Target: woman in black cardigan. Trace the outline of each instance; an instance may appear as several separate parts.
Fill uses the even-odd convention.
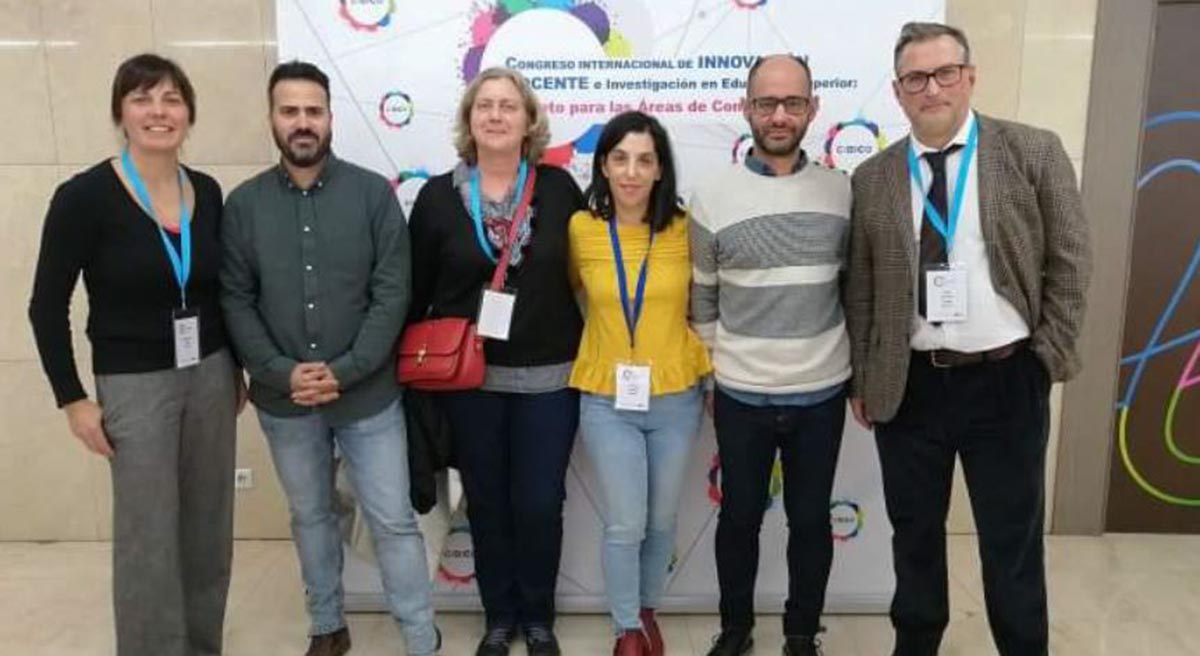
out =
[[[213,178],[179,165],[179,150],[196,118],[194,92],[185,74],[173,61],[145,53],[122,62],[113,80],[111,115],[127,141],[122,153],[81,172],[57,188],[46,216],[30,308],[31,319],[42,364],[72,433],[92,452],[110,459],[113,480],[114,600],[118,656],[178,656],[220,653],[231,560],[236,411],[246,397],[229,351],[217,301],[222,195]],[[82,273],[89,305],[87,326],[98,402],[88,399],[75,366],[69,315],[70,297]]]
[[[502,656],[520,629],[532,656],[560,654],[553,631],[555,586],[561,550],[565,475],[578,421],[578,394],[566,384],[579,343],[582,322],[567,275],[567,227],[570,216],[583,206],[582,194],[570,175],[559,168],[536,164],[549,138],[548,122],[526,80],[516,71],[496,67],[484,71],[468,87],[458,108],[456,146],[462,161],[451,171],[428,180],[419,193],[410,218],[413,255],[413,320],[429,317],[478,317],[483,287],[489,282],[507,238],[525,179],[536,174],[529,220],[518,230],[508,262],[507,288],[515,294],[507,340],[486,339],[487,377],[482,389],[440,394],[454,431],[454,453],[464,483],[475,556],[475,573],[486,614],[487,630],[476,656]]]

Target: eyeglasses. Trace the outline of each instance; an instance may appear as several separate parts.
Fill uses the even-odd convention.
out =
[[[766,96],[750,99],[749,104],[753,112],[758,115],[764,117],[774,114],[778,106],[782,105],[787,115],[798,116],[806,113],[810,105],[810,98],[801,96],[774,97]]]
[[[922,71],[915,71],[904,74],[898,78],[899,86],[905,93],[914,94],[923,92],[927,87],[930,79],[935,79],[939,87],[951,87],[958,84],[962,78],[962,71],[970,65],[967,64],[950,64],[938,68],[930,72]]]

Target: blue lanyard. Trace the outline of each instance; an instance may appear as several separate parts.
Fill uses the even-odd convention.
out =
[[[978,144],[978,119],[973,121],[966,145],[963,149],[951,206],[948,208],[950,216],[943,218],[940,213],[929,201],[924,185],[915,146],[910,142],[908,157],[910,173],[922,194],[925,212],[933,226],[945,239],[947,254],[951,251],[961,212],[970,166]]]
[[[619,292],[623,313],[630,338],[630,346],[633,347],[635,343],[636,327],[642,312],[645,295],[645,291],[648,274],[648,264],[654,239],[653,227],[651,229],[647,251],[641,265],[636,288],[635,297],[631,306],[628,290],[627,278],[616,224],[617,220],[615,216],[608,221],[608,226],[612,248]]]
[[[477,240],[482,251],[493,263],[497,263],[497,256],[485,233],[483,218],[480,175],[478,167],[474,165],[470,172],[470,212],[474,225]],[[525,183],[527,175],[527,161],[522,159],[519,166],[514,193],[519,202],[520,195],[524,192]]]
[[[129,151],[125,148],[121,157],[123,169],[139,200],[157,227],[181,294],[181,308],[187,309],[186,290],[191,271],[192,253],[190,215],[184,195],[184,173],[182,167],[179,168],[180,202],[180,247],[181,253],[177,252],[156,216],[150,197],[143,180],[132,161]]]

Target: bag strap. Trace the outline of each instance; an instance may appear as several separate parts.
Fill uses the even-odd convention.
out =
[[[498,291],[503,288],[507,275],[511,251],[520,234],[521,229],[528,218],[528,211],[532,200],[537,174],[536,176],[536,165],[529,169],[521,199],[514,213],[505,245],[499,257],[489,286],[492,291]]]

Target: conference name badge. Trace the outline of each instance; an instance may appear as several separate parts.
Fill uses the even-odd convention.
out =
[[[649,366],[624,363],[618,363],[616,367],[616,391],[614,406],[617,410],[623,410],[645,412],[649,410],[651,383],[651,371]]]
[[[925,316],[929,322],[965,322],[968,317],[968,273],[966,267],[960,263],[928,265],[924,271],[926,286],[926,301]]]
[[[175,310],[172,317],[174,341],[175,367],[181,369],[198,364],[200,360],[200,348],[199,315],[198,311],[193,309]]]
[[[496,291],[489,289],[484,289],[476,324],[476,331],[478,336],[503,341],[508,341],[515,306],[516,294],[509,291]]]

